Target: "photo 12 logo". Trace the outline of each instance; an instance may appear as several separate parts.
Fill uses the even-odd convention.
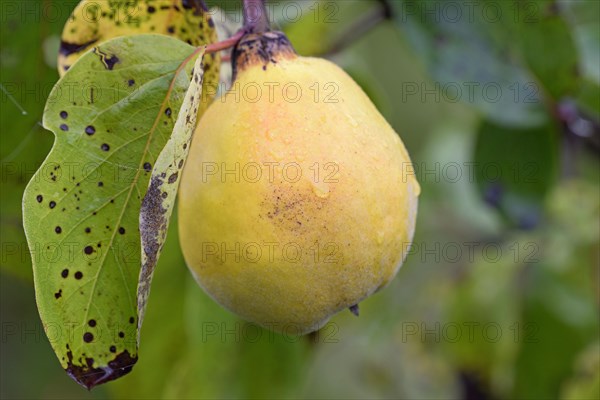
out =
[[[222,162],[201,162],[201,179],[203,183],[215,180],[225,183],[257,183],[259,182],[270,183],[278,182],[295,183],[299,182],[303,177],[308,177],[313,183],[339,183],[339,178],[340,166],[337,162],[311,163],[285,162],[270,161],[265,161],[261,162],[250,162],[244,163],[236,162],[232,163]]]
[[[343,262],[343,256],[340,245],[332,242],[322,243],[317,242],[307,247],[295,242],[279,243],[281,242],[250,242],[244,243],[238,242],[232,243],[218,242],[203,242],[201,245],[201,263],[215,262],[222,263],[230,262],[251,264],[255,264],[263,262],[268,263],[282,262],[295,264],[304,262],[311,263],[318,263],[335,264]]]
[[[497,343],[503,339],[512,341],[516,343],[535,343],[539,342],[539,327],[536,323],[530,322],[524,323],[516,322],[504,325],[497,322],[490,321],[486,322],[480,321],[446,322],[418,322],[412,321],[401,323],[401,339],[403,343],[414,341],[439,343],[443,342],[452,343],[475,343],[479,342],[492,343]]]

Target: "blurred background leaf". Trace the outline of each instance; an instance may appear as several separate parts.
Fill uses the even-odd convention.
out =
[[[550,124],[528,129],[520,128],[508,128],[486,121],[480,126],[474,150],[475,176],[483,198],[490,205],[499,209],[512,225],[525,229],[530,229],[536,226],[542,217],[543,201],[557,179],[559,150],[558,143],[558,131]]]

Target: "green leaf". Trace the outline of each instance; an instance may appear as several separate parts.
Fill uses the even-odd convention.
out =
[[[154,270],[164,244],[180,181],[180,174],[187,158],[202,98],[203,71],[203,63],[204,49],[197,56],[189,87],[178,115],[172,135],[155,162],[148,190],[142,202],[140,213],[141,252],[142,264],[137,293],[138,317],[138,336],[141,329],[145,309]]]
[[[554,1],[540,1],[521,3],[515,3],[513,7],[519,7],[524,16],[526,9],[535,8],[535,19],[528,23],[525,18],[520,18],[518,37],[522,55],[534,74],[551,97],[556,101],[564,96],[574,95],[580,83],[580,74],[577,51],[571,30],[562,16]]]
[[[565,274],[550,268],[543,261],[530,269],[524,279],[526,287],[524,291],[523,312],[523,324],[527,324],[534,329],[530,332],[522,332],[526,335],[533,334],[532,340],[524,340],[514,369],[515,373],[514,391],[509,398],[557,398],[564,380],[568,376],[578,353],[584,349],[587,344],[598,338],[598,329],[597,308],[594,304],[594,297],[588,295],[589,291],[583,284],[575,286],[564,282]],[[570,262],[579,264],[575,273],[589,280],[590,269],[581,268],[581,260],[574,259]],[[539,360],[544,360],[544,366],[540,369]],[[532,385],[531,380],[538,384]]]
[[[464,2],[452,3],[452,13],[444,11],[444,3],[437,1],[395,1],[391,3],[395,11],[397,25],[402,29],[414,50],[423,60],[433,78],[440,84],[437,89],[450,99],[456,99],[466,102],[485,114],[489,119],[502,124],[520,126],[534,126],[544,122],[545,114],[542,102],[542,94],[532,75],[519,62],[512,48],[513,44],[507,37],[507,32],[504,26],[480,11],[482,7],[474,8],[478,12],[473,12],[474,2]],[[409,90],[417,90],[425,96],[424,88],[417,86]]]
[[[600,2],[592,1],[584,1],[560,0],[561,8],[572,28],[577,47],[579,51],[580,63],[583,71],[583,75],[596,83],[596,85],[600,84],[600,29],[597,28],[600,23]]]
[[[566,17],[572,28],[574,39],[578,48],[580,69],[584,77],[581,84],[580,90],[576,97],[577,104],[586,112],[597,119],[600,119],[600,29],[597,28],[600,23],[600,2],[590,1],[572,1],[562,0],[560,3]]]
[[[558,170],[558,134],[555,127],[551,123],[535,128],[509,128],[486,121],[479,129],[474,156],[476,181],[484,199],[491,205],[497,207],[514,225],[524,228],[534,227],[540,221],[544,198],[556,181]]]
[[[44,113],[44,127],[54,132],[56,139],[52,150],[25,190],[23,201],[24,226],[33,260],[35,290],[39,312],[54,350],[67,372],[79,383],[88,388],[122,376],[130,371],[137,358],[136,321],[136,290],[140,264],[139,213],[142,199],[147,189],[152,166],[170,136],[174,123],[170,110],[178,110],[189,85],[188,73],[174,76],[175,69],[194,51],[192,47],[176,39],[161,35],[140,35],[118,38],[105,42],[84,55],[55,86],[50,95]]]

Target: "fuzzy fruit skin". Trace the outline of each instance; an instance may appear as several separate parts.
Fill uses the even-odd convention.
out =
[[[403,262],[413,237],[420,188],[413,174],[409,156],[401,140],[357,84],[340,68],[326,60],[293,56],[280,59],[264,68],[256,64],[239,72],[232,92],[214,102],[199,122],[183,174],[179,196],[179,232],[185,260],[198,282],[215,301],[244,318],[276,331],[304,334],[322,327],[333,314],[358,303],[390,282]],[[263,95],[255,99],[256,88],[260,88]],[[296,101],[298,86],[303,92]]]

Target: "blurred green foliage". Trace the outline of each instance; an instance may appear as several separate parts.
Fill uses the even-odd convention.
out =
[[[1,398],[194,398],[215,397],[324,398],[597,398],[600,391],[599,321],[600,207],[599,179],[600,59],[600,3],[592,0],[442,2],[388,1],[394,14],[341,48],[336,48],[364,16],[379,18],[382,1],[272,1],[274,24],[288,32],[300,54],[327,56],[355,77],[403,139],[410,152],[422,190],[415,242],[407,261],[390,286],[361,304],[361,318],[342,312],[317,334],[300,338],[273,334],[244,322],[212,302],[193,281],[180,254],[175,223],[156,271],[141,340],[140,359],[130,375],[87,393],[75,384],[61,369],[42,330],[34,303],[30,260],[21,224],[21,195],[26,183],[47,155],[53,138],[38,125],[47,95],[58,78],[54,62],[60,30],[75,2],[48,0],[3,1],[0,8],[1,144],[2,187],[0,192],[2,357],[0,368]],[[208,1],[233,13],[240,10],[238,1]]]

